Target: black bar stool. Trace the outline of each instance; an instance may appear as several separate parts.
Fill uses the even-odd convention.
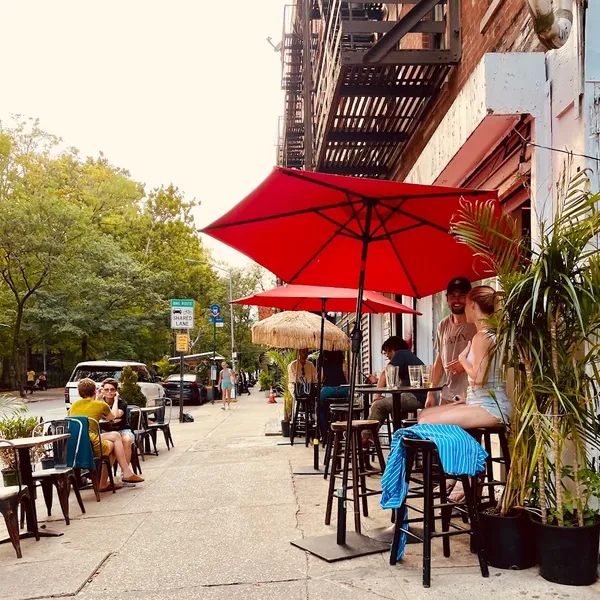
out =
[[[507,431],[504,425],[500,425],[493,427],[480,427],[467,430],[467,432],[483,446],[487,453],[485,478],[479,480],[477,491],[478,503],[488,503],[491,505],[496,505],[496,497],[495,493],[496,487],[501,487],[506,486],[506,475],[510,469],[511,461],[507,437]],[[497,436],[500,449],[500,456],[494,456],[492,450],[492,435]],[[493,470],[494,464],[501,464],[504,468],[501,474],[500,479],[496,479]],[[487,488],[487,494],[480,493],[485,488]]]
[[[292,423],[290,430],[290,443],[293,447],[295,438],[299,433],[305,436],[305,446],[308,447],[311,432],[316,433],[316,423],[314,411],[315,405],[314,398],[312,396],[295,397],[295,410]]]
[[[450,556],[450,536],[469,534],[478,557],[482,576],[488,577],[489,573],[483,545],[476,507],[476,493],[471,484],[470,477],[466,475],[452,476],[462,482],[465,493],[465,503],[448,502],[445,482],[448,477],[438,465],[441,464],[435,443],[429,440],[403,438],[402,443],[406,450],[406,465],[405,480],[410,487],[401,508],[396,509],[395,526],[390,558],[390,564],[395,566],[402,531],[423,543],[423,587],[430,587],[431,571],[431,539],[442,536],[443,544],[443,553],[446,558]],[[452,509],[467,512],[471,525],[468,529],[451,522]],[[423,462],[422,481],[412,479],[413,466],[417,453],[421,454]],[[423,534],[422,538],[409,531],[406,525],[411,523],[423,523]],[[423,509],[413,506],[407,502],[415,498],[423,498]],[[407,507],[421,516],[414,518],[404,518],[404,512]],[[442,531],[436,533],[434,525],[436,519],[441,519]],[[439,481],[439,494],[434,493],[434,484]],[[416,483],[418,487],[410,489],[411,483]],[[440,499],[440,503],[433,503],[436,496]],[[434,510],[440,510],[441,515],[437,516]]]
[[[368,517],[368,497],[381,494],[381,490],[374,490],[367,487],[366,480],[367,475],[383,474],[385,467],[385,462],[377,434],[378,420],[360,420],[352,423],[350,435],[346,435],[345,443],[350,444],[349,455],[352,486],[352,497],[345,496],[344,500],[353,502],[355,525],[355,533],[361,533],[360,504],[362,500],[363,516]],[[344,463],[342,445],[343,438],[347,431],[347,422],[336,422],[331,425],[331,429],[334,433],[333,451],[331,460],[333,465],[329,485],[325,521],[326,526],[330,524],[337,477],[342,477]],[[366,451],[363,449],[361,435],[364,430],[370,431],[373,436],[379,462],[379,467],[372,470],[366,470]]]

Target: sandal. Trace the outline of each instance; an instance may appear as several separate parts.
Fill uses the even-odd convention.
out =
[[[99,490],[100,493],[111,492],[113,491],[113,487],[110,485],[107,486],[107,487],[100,489]],[[117,490],[122,488],[122,485],[118,483],[115,483],[114,488],[114,490]]]

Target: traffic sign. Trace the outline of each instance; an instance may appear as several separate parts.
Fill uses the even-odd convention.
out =
[[[193,329],[194,325],[194,300],[182,299],[171,299],[171,329]]]
[[[211,304],[210,311],[211,315],[215,317],[219,316],[221,309],[219,305],[217,304],[213,304],[212,306]]]
[[[218,326],[224,326],[222,325],[224,322],[224,318],[220,317],[209,317],[209,323],[214,323]]]
[[[189,337],[187,333],[185,334],[176,334],[176,352],[189,352]]]

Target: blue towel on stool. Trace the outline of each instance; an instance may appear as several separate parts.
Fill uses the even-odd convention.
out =
[[[397,430],[393,435],[390,452],[384,474],[382,478],[382,496],[380,502],[383,509],[400,508],[408,492],[408,485],[405,480],[406,450],[401,442],[402,437],[426,439],[430,440],[436,444],[443,470],[448,475],[466,475],[473,476],[485,470],[485,461],[487,457],[487,453],[477,441],[463,429],[455,425],[420,424],[407,428]],[[397,559],[402,559],[406,543],[406,533],[401,533]],[[408,509],[405,509],[404,519],[407,518]]]
[[[68,438],[67,453],[67,464],[73,468],[82,469],[93,469],[95,466],[93,450],[89,435],[89,422],[87,417],[78,416],[68,417],[81,423],[81,438],[78,451],[76,456],[76,449],[79,425],[74,424],[69,426],[70,437]]]

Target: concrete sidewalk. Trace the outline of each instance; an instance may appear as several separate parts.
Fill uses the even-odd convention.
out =
[[[0,545],[0,599],[5,600],[45,599],[52,597],[73,597],[79,600],[187,600],[196,599],[219,600],[314,600],[336,598],[368,600],[438,598],[446,600],[494,596],[495,600],[521,598],[599,598],[600,585],[582,589],[554,586],[539,578],[536,569],[523,572],[491,570],[490,579],[482,579],[466,539],[452,538],[452,558],[442,558],[440,541],[435,541],[431,590],[421,587],[421,551],[418,545],[409,545],[405,561],[394,567],[389,566],[389,553],[329,564],[290,545],[291,540],[335,531],[323,524],[327,485],[321,476],[292,476],[293,468],[311,463],[311,449],[277,445],[281,438],[265,436],[266,425],[280,418],[282,403],[268,405],[263,394],[244,396],[226,412],[216,403],[185,411],[194,414],[195,423],[171,425],[176,446],[169,453],[159,438],[159,457],[148,457],[142,466],[146,482],[134,488],[123,488],[115,494],[103,494],[101,503],[96,503],[92,491],[83,491],[87,512],[82,516],[72,496],[70,527],[60,520],[60,509],[56,505],[47,527],[65,532],[63,537],[22,541],[24,559],[16,560],[12,545]],[[365,530],[388,525],[390,516],[378,507],[378,498],[370,499],[370,517],[363,520]],[[40,497],[37,510],[42,520],[46,512]]]

